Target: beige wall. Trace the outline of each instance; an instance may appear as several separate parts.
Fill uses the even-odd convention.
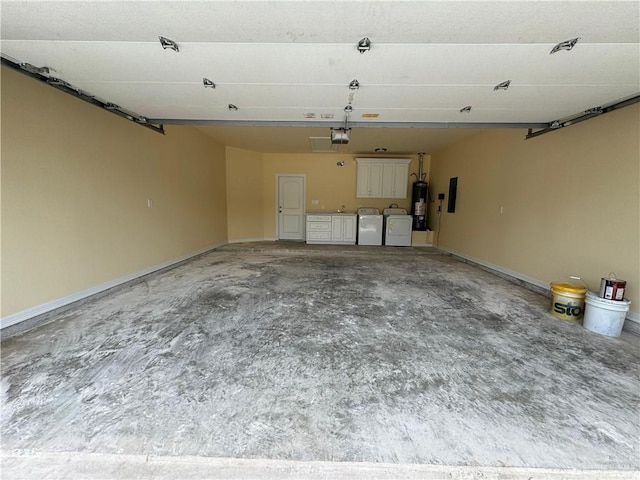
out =
[[[264,154],[263,181],[263,200],[264,238],[276,238],[276,212],[275,208],[276,196],[276,174],[306,174],[306,210],[318,210],[322,209],[331,210],[340,209],[355,210],[360,207],[376,207],[382,209],[393,203],[397,203],[399,207],[410,209],[411,198],[411,191],[410,186],[416,178],[411,176],[408,182],[408,199],[368,199],[356,198],[356,157],[372,157],[375,155],[313,154]],[[418,161],[417,156],[406,155],[398,157],[413,159],[410,165],[410,173],[417,172],[418,168]],[[424,171],[428,176],[430,159],[427,155],[424,160]],[[338,161],[344,161],[345,165],[341,167],[336,166]],[[312,200],[319,200],[317,205],[312,204]]]
[[[191,127],[167,127],[167,135],[161,135],[108,113],[10,70],[2,68],[2,204],[2,316],[9,315],[225,241],[227,237],[225,156],[224,148]],[[153,208],[147,208],[147,199],[153,199]]]
[[[233,147],[226,147],[227,206],[228,228],[228,235],[229,241],[242,241],[259,240],[264,238],[263,199],[263,154]]]
[[[456,214],[447,213],[445,199],[440,232],[435,234],[441,246],[545,282],[569,280],[567,276],[578,275],[585,279],[594,291],[598,289],[601,277],[613,272],[628,282],[627,296],[632,302],[631,311],[640,312],[640,106],[634,105],[567,128],[524,141],[524,130],[495,130],[477,135],[431,157],[431,194],[448,193],[449,177],[459,177]],[[437,229],[437,217],[431,208],[431,226]]]

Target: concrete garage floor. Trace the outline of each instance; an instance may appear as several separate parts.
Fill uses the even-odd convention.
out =
[[[549,299],[451,257],[426,248],[343,248],[279,243],[230,245],[71,310],[53,322],[2,342],[2,478],[502,478],[637,478],[640,467],[640,420],[639,337],[625,332],[617,339],[596,335],[571,322],[558,320],[547,313]]]

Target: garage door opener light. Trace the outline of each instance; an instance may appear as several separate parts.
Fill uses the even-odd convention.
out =
[[[350,113],[353,109],[352,105],[347,105],[344,109],[345,113],[344,126],[336,128],[331,128],[331,136],[330,134],[332,144],[348,144],[349,140],[349,135],[351,131],[351,128],[348,128],[348,118]]]

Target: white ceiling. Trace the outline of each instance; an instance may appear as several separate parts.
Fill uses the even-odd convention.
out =
[[[108,2],[0,1],[2,52],[4,58],[50,68],[51,74],[91,94],[160,123],[198,123],[207,134],[237,146],[264,151],[309,151],[308,136],[328,136],[330,126],[339,126],[344,120],[344,108],[348,103],[354,108],[348,120],[355,126],[349,146],[341,146],[341,151],[364,152],[383,145],[393,152],[432,151],[473,132],[416,128],[365,128],[369,126],[397,127],[472,124],[543,124],[639,94],[640,88],[640,3],[636,1],[418,1],[373,0],[317,1],[138,1]],[[549,53],[556,43],[576,37],[581,39],[572,50]],[[180,51],[163,50],[158,40],[159,34],[178,43]],[[362,54],[355,47],[362,37],[371,38],[371,50]],[[494,91],[494,85],[510,79],[510,89]],[[203,88],[203,76],[216,83],[216,89]],[[238,129],[229,126],[245,122],[261,126]],[[358,91],[347,88],[353,78],[361,83]],[[281,131],[282,124],[299,127]],[[321,119],[321,114],[333,114],[333,119]],[[229,111],[229,103],[237,105],[238,111]],[[470,104],[471,113],[459,112]]]

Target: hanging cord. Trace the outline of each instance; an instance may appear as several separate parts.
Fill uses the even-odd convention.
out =
[[[436,234],[436,248],[440,247],[439,246],[439,237],[441,228],[442,216],[442,200],[439,200],[438,211],[437,209],[438,221],[438,226]]]

